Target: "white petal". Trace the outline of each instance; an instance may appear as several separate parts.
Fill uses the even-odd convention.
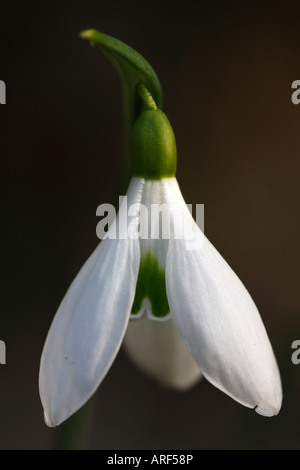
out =
[[[190,351],[205,377],[213,384],[243,405],[255,408],[258,413],[267,416],[276,415],[280,410],[282,398],[281,381],[276,361],[265,329],[257,309],[248,292],[234,272],[208,240],[204,238],[199,229],[195,227],[199,241],[199,250],[191,249],[190,241],[183,239],[171,239],[167,256],[166,273],[167,294],[173,320],[186,346]],[[184,220],[190,221],[191,216],[183,201],[179,188],[173,185],[169,193],[170,200],[176,201],[177,211],[173,212],[174,218],[183,216]]]
[[[95,391],[110,367],[120,347],[127,325],[134,297],[140,257],[138,240],[133,240],[129,237],[120,240],[107,238],[101,242],[82,268],[70,287],[60,306],[51,326],[42,354],[39,381],[41,398],[44,409],[46,423],[50,426],[56,426],[65,420],[85,403]],[[135,178],[130,187],[128,193],[128,203],[139,202],[141,195],[140,182]]]
[[[128,328],[123,343],[126,351],[131,359],[139,369],[141,369],[144,373],[157,380],[164,386],[181,390],[186,390],[193,386],[201,377],[201,372],[190,354],[184,345],[176,329],[172,320],[161,322],[151,320],[145,315],[140,319],[129,321]]]

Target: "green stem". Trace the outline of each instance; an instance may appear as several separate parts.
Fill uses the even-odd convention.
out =
[[[137,93],[141,99],[144,104],[145,108],[148,110],[156,110],[157,108],[157,106],[152,96],[148,90],[143,83],[138,83],[136,87]]]
[[[96,401],[96,397],[94,395],[82,408],[66,421],[60,425],[57,429],[54,430],[55,435],[54,436],[53,450],[87,450],[89,441],[90,433],[92,426]]]
[[[124,103],[124,137],[125,157],[122,166],[121,172],[122,176],[119,186],[119,194],[125,194],[132,174],[129,162],[129,149],[131,128],[140,114],[145,108],[145,99],[149,105],[149,95],[158,108],[162,108],[162,90],[159,79],[153,68],[145,58],[138,52],[123,42],[115,38],[93,29],[89,29],[81,32],[79,37],[89,40],[92,46],[97,46],[112,64],[119,76],[123,87]],[[141,85],[146,89],[142,90]]]

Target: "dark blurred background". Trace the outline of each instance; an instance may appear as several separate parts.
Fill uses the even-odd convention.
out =
[[[299,181],[300,107],[291,103],[292,81],[300,79],[299,3],[288,2],[116,1],[26,1],[0,0],[0,79],[6,82],[8,103],[0,108],[1,170],[2,263],[0,337],[7,346],[7,365],[0,365],[0,449],[48,449],[61,447],[62,432],[68,433],[68,423],[54,430],[44,424],[37,386],[40,355],[49,326],[60,302],[73,278],[98,242],[95,231],[97,222],[96,207],[103,202],[113,202],[118,188],[123,159],[122,93],[118,76],[101,52],[79,38],[80,30],[94,28],[123,40],[145,56],[159,75],[164,91],[164,109],[174,127],[178,149],[178,180],[187,203],[205,203],[205,233],[244,282],[258,306],[276,354],[282,375],[284,400],[280,414],[273,418],[264,418],[236,403],[204,380],[187,393],[178,393],[162,389],[135,369],[122,351],[87,409],[92,430],[78,446],[93,449],[300,449],[300,367],[291,363],[292,341],[300,338],[299,288],[300,194]]]

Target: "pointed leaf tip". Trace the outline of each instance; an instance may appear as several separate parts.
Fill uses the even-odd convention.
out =
[[[130,128],[142,110],[142,106],[138,99],[136,92],[136,85],[141,82],[148,90],[152,96],[158,108],[162,107],[162,91],[159,79],[149,62],[137,51],[125,43],[111,36],[93,29],[81,31],[79,36],[83,39],[88,39],[93,46],[97,45],[111,63],[119,75],[124,88],[125,93],[126,107],[128,111],[128,119]]]
[[[80,32],[79,36],[84,39],[92,39],[93,37],[94,32],[95,34],[95,30],[91,29],[87,30],[85,30]]]

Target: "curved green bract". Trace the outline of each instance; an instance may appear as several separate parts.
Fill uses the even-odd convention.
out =
[[[135,87],[140,81],[144,84],[151,94],[158,107],[162,107],[162,89],[158,78],[153,68],[143,56],[128,45],[117,39],[93,29],[81,32],[80,37],[90,40],[91,45],[95,45],[99,47],[104,54],[112,64],[119,74],[124,87],[126,104],[126,107],[129,111],[129,129],[142,110],[143,105],[136,94]]]
[[[161,318],[165,317],[170,311],[170,310],[167,298],[165,276],[165,271],[161,268],[159,266],[157,261],[149,251],[146,255],[141,258],[137,283],[135,297],[132,309],[131,314],[135,315],[139,313],[142,307],[143,299],[148,298],[151,304],[153,316]]]

